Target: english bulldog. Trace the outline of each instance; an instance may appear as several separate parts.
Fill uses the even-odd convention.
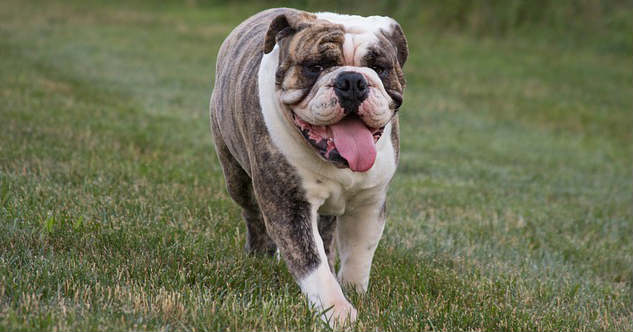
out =
[[[384,229],[387,189],[398,163],[399,147],[398,110],[402,103],[405,84],[402,69],[408,55],[407,41],[399,24],[393,18],[377,16],[366,17],[324,13],[313,13],[287,8],[265,10],[249,18],[233,30],[221,45],[217,59],[215,81],[210,102],[210,121],[216,152],[221,163],[229,195],[241,207],[246,226],[246,250],[251,253],[279,254],[314,309],[323,312],[322,317],[335,324],[355,321],[357,312],[344,296],[341,286],[352,288],[359,292],[367,292],[373,256]],[[336,251],[340,259],[340,269],[335,271]]]

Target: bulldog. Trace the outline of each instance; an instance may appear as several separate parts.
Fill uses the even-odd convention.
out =
[[[246,250],[251,253],[279,254],[314,309],[323,311],[323,318],[336,324],[355,320],[357,312],[344,296],[341,286],[352,288],[362,293],[367,291],[373,256],[384,229],[387,187],[398,165],[399,146],[398,113],[405,84],[402,69],[408,55],[407,41],[399,24],[390,17],[365,17],[323,13],[312,13],[286,8],[265,10],[249,18],[233,30],[221,45],[217,59],[215,81],[210,102],[210,121],[216,151],[221,164],[230,196],[241,207],[246,226]],[[335,273],[336,252],[340,257],[340,269]]]

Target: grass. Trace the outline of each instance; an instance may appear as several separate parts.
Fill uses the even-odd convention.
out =
[[[209,134],[207,111],[211,72],[219,43],[237,23],[263,5],[183,6],[172,3],[156,7],[144,3],[28,2],[8,0],[0,4],[0,330],[322,330],[327,328],[312,314],[284,265],[269,259],[244,255],[244,231],[238,208],[228,197]],[[605,43],[588,35],[585,41],[572,43],[527,32],[503,38],[475,37],[467,34],[430,32],[423,26],[405,25],[412,52],[406,67],[408,82],[402,116],[402,161],[390,191],[388,226],[375,258],[368,296],[347,293],[361,315],[353,330],[590,330],[633,331],[632,151],[633,91],[632,51],[602,47]]]

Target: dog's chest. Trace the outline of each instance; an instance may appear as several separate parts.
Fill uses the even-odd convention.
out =
[[[385,186],[379,185],[365,188],[361,182],[351,187],[346,187],[339,182],[334,181],[318,176],[305,176],[305,172],[300,171],[302,178],[303,186],[306,191],[306,196],[311,203],[319,206],[318,213],[322,215],[342,216],[347,210],[365,202],[366,203],[372,202],[379,199],[384,196]]]
[[[353,172],[348,169],[340,169],[330,165],[323,166],[321,160],[314,160],[309,163],[303,162],[309,158],[298,160],[291,160],[297,170],[307,197],[310,202],[319,207],[318,214],[340,216],[349,210],[360,206],[369,205],[384,200],[389,182],[396,170],[395,155],[390,139],[390,125],[386,129],[388,135],[383,136],[384,140],[378,144],[379,152],[375,165],[368,172]],[[322,167],[314,167],[319,164]]]
[[[325,185],[319,188],[313,188],[318,191],[317,195],[322,196],[326,198],[321,206],[318,210],[319,214],[326,215],[332,215],[339,216],[344,214],[346,207],[348,199],[348,193],[344,192],[341,186],[335,184]]]

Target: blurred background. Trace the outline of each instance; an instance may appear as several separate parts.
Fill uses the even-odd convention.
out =
[[[585,0],[576,1],[566,0],[557,1],[549,0],[526,1],[522,0],[501,1],[497,0],[449,0],[445,1],[437,0],[417,1],[409,0],[397,1],[389,0],[367,1],[352,0],[348,1],[323,1],[297,0],[295,1],[264,1],[267,7],[286,6],[313,11],[332,11],[365,15],[385,15],[394,17],[406,24],[409,31],[430,30],[434,32],[448,32],[465,33],[473,36],[510,37],[522,34],[530,34],[557,39],[566,44],[576,45],[586,41],[586,37],[590,36],[603,42],[601,47],[608,51],[625,53],[631,49],[631,1],[615,0],[607,1]],[[213,5],[221,2],[208,2],[191,0],[190,5]]]
[[[401,151],[399,168],[390,188],[387,227],[376,254],[368,296],[346,293],[361,315],[353,330],[590,330],[631,331],[633,324],[633,210],[633,3],[629,1],[514,0],[344,1],[38,1],[4,0],[0,2],[0,330],[324,330],[319,319],[310,310],[283,264],[244,254],[244,228],[238,207],[228,197],[209,134],[208,107],[217,51],[224,38],[239,23],[261,9],[280,6],[366,15],[390,15],[400,22],[409,40],[410,55],[404,69],[408,83],[401,112]]]

